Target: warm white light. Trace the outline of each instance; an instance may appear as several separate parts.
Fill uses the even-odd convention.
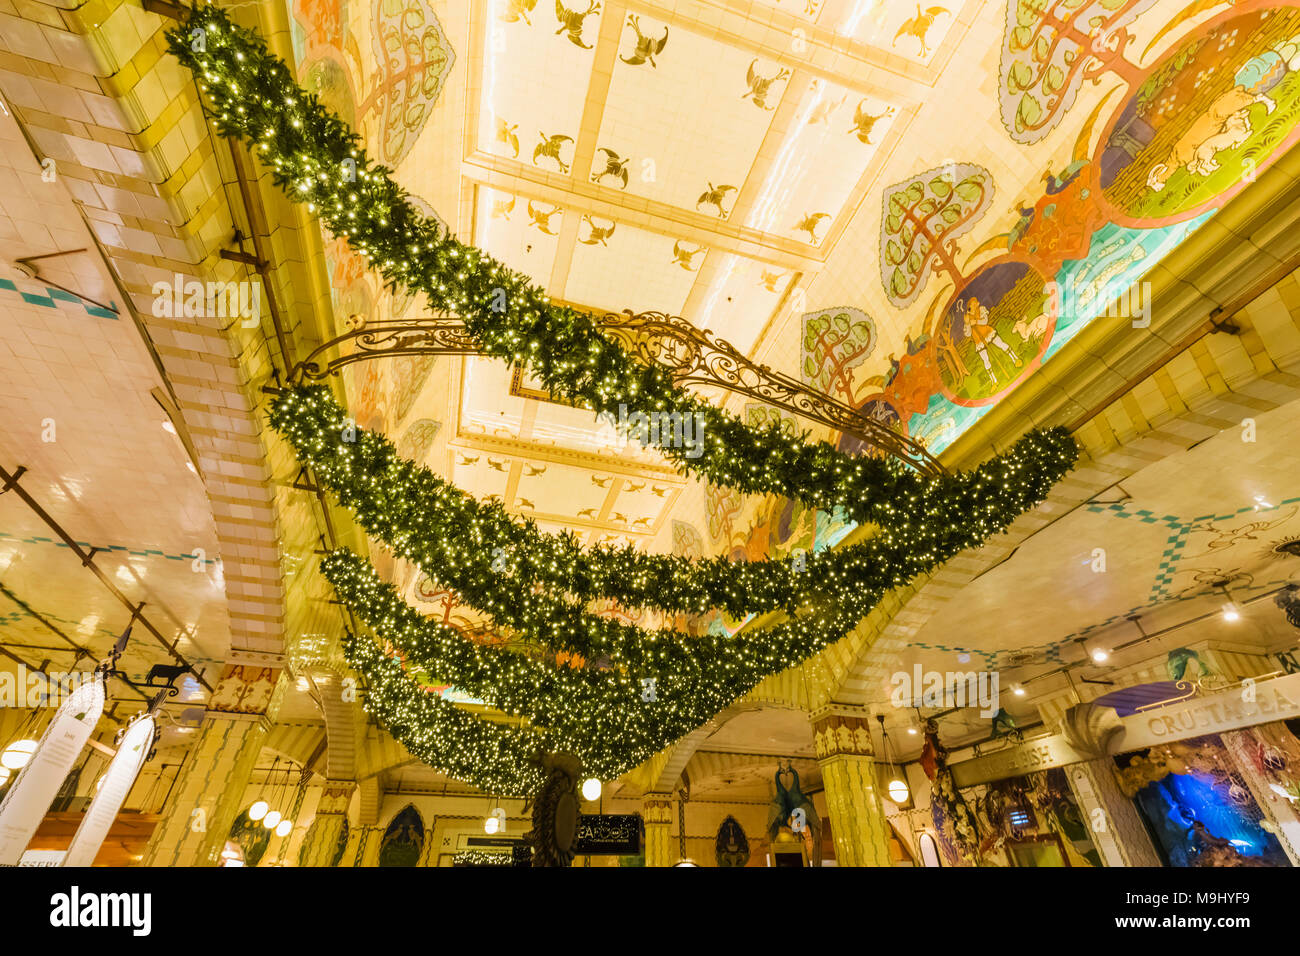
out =
[[[906,728],[909,735],[917,735],[918,731],[913,727]]]
[[[1223,606],[1223,610],[1222,615],[1225,621],[1234,622],[1240,620],[1240,613],[1235,604],[1229,602]]]
[[[907,801],[909,796],[909,790],[906,783],[901,778],[895,778],[887,783],[887,789],[890,799],[895,803],[903,803]]]
[[[1100,664],[1109,659],[1109,653],[1103,649],[1100,648],[1092,650],[1091,657],[1094,663]]]
[[[0,755],[0,766],[12,771],[20,770],[28,763],[38,747],[37,740],[25,739],[10,744]]]
[[[282,818],[281,814],[275,810],[270,810],[262,820],[263,826],[269,830],[274,830]]]
[[[7,781],[13,772],[6,767],[0,767],[0,786],[3,786]]]
[[[601,795],[602,787],[601,782],[595,778],[588,778],[583,782],[581,790],[583,798],[588,801],[595,801],[599,799]]]
[[[484,829],[487,834],[494,834],[498,831],[500,824],[499,818],[495,816],[488,816],[484,822]]]
[[[260,820],[268,814],[269,806],[266,801],[260,800],[252,805],[248,811],[248,816],[250,820],[255,822]]]
[[[163,429],[172,435],[176,435],[177,431],[174,425],[171,421],[164,421],[161,423]]]
[[[287,819],[282,819],[275,828],[275,835],[282,837],[288,836],[292,830],[293,822]]]
[[[688,858],[684,858],[673,865],[675,867],[698,867],[698,864],[694,861]]]
[[[1016,696],[1025,696],[1026,692],[1022,686],[1017,685],[1013,689],[1013,694]]]

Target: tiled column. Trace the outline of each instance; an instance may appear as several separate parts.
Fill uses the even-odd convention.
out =
[[[645,795],[643,807],[643,818],[645,829],[645,867],[671,867],[677,860],[677,846],[672,836],[673,804],[670,795],[653,793]]]
[[[326,781],[323,788],[313,819],[298,854],[298,865],[305,867],[331,867],[338,846],[338,841],[346,822],[348,807],[356,787],[354,781]]]
[[[212,694],[198,737],[183,765],[140,863],[145,866],[195,866],[216,865],[234,821],[242,809],[240,803],[279,704],[281,667],[279,658],[273,666],[261,661],[253,663],[228,662]]]
[[[1089,828],[1092,839],[1107,866],[1126,867],[1158,867],[1162,864],[1138,812],[1132,801],[1120,790],[1115,778],[1113,758],[1105,757],[1066,767],[1066,774],[1078,802],[1085,825]]]
[[[868,711],[861,707],[834,704],[813,713],[814,738],[836,850],[836,865],[841,866],[890,866],[889,827],[880,804]]]

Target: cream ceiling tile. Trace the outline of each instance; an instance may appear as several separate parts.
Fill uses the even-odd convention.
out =
[[[513,269],[522,272],[544,287],[548,285],[559,245],[559,235],[566,212],[555,205],[487,187],[476,188],[476,244]]]
[[[752,64],[758,78],[774,78],[782,72],[776,65],[697,34],[640,17],[635,27],[628,21],[620,45],[620,61],[613,71],[597,145],[629,161],[628,191],[647,198],[723,218],[728,215],[747,177],[785,82],[773,82],[756,104],[747,77]],[[662,51],[641,62],[636,47],[637,30],[643,37],[667,38]],[[610,160],[608,155],[597,151],[591,174],[598,175]],[[614,176],[601,177],[602,184],[616,188]]]
[[[721,257],[721,265],[701,303],[698,313],[688,316],[695,325],[713,332],[744,354],[748,354],[779,303],[793,276],[791,272],[753,260],[728,254]]]
[[[679,315],[708,251],[697,245],[674,239],[668,236],[620,224],[601,244],[576,246],[564,295],[566,300],[614,312],[630,309],[636,312],[653,310]]]

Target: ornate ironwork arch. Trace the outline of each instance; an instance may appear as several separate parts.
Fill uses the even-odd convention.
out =
[[[595,317],[603,332],[619,342],[638,360],[668,368],[677,384],[713,386],[737,393],[858,438],[875,453],[892,456],[924,475],[942,474],[940,462],[919,443],[842,402],[769,367],[751,361],[729,343],[679,317],[656,312],[633,313],[628,311]],[[291,381],[321,380],[356,362],[403,355],[473,355],[481,352],[458,316],[438,316],[378,322],[358,327],[319,346],[290,372]]]

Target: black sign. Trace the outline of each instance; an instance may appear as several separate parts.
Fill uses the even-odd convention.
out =
[[[573,848],[575,855],[638,855],[641,851],[642,820],[638,814],[612,814],[608,815],[580,815],[576,840]]]

